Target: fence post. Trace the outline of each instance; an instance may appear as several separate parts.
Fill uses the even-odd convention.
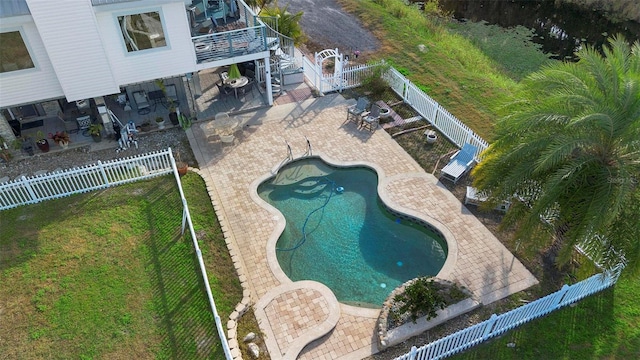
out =
[[[436,103],[435,108],[435,112],[434,110],[433,115],[431,120],[431,124],[434,126],[436,126],[436,122],[437,116],[439,109],[439,104]]]
[[[564,301],[562,299],[570,287],[566,284],[564,284],[562,288],[558,291],[557,291],[555,297],[554,295],[554,299],[553,310],[557,309],[562,301]]]
[[[416,346],[412,346],[410,353],[410,355],[409,360],[415,360],[417,355],[417,350]]]
[[[492,316],[487,320],[487,324],[483,333],[482,339],[485,341],[491,337],[491,333],[494,325],[497,319],[497,315],[496,314],[492,314]]]
[[[32,200],[28,203],[36,203],[40,201],[32,187],[28,179],[24,176],[22,176],[21,181],[23,182],[24,186]]]
[[[183,212],[181,229],[181,233],[183,236],[186,228],[187,216],[187,210],[186,212],[187,206],[186,199],[183,199]]]
[[[402,77],[404,80],[403,96],[403,101],[406,103],[408,103],[408,98],[409,86],[410,82],[409,79],[403,76]],[[409,105],[411,105],[410,102]]]
[[[100,171],[100,172],[103,178],[104,184],[105,182],[106,187],[108,187],[110,186],[106,172],[104,167],[101,161],[99,159],[98,162],[97,161]]]

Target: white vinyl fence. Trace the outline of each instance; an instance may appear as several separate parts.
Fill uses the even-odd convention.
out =
[[[162,151],[121,159],[104,162],[99,161],[95,164],[73,169],[63,170],[39,176],[26,177],[4,184],[0,185],[0,211],[11,208],[104,188],[173,173],[178,187],[183,207],[183,213],[181,227],[183,235],[187,226],[193,242],[205,288],[220,340],[227,360],[233,359],[222,323],[214,301],[201,252],[192,222],[171,148]]]
[[[171,149],[128,158],[103,162],[99,161],[95,164],[55,172],[42,175],[28,177],[23,176],[19,179],[0,185],[0,211],[23,205],[37,203],[43,201],[95,190],[166,174],[172,172]]]
[[[564,285],[562,289],[554,293],[530,303],[500,315],[493,314],[490,319],[425,345],[419,348],[413,347],[410,352],[395,359],[396,360],[432,360],[443,359],[449,356],[456,354],[515,328],[537,318],[544,316],[553,311],[571,304],[614,285],[620,273],[621,269],[615,271],[602,273],[572,285]]]
[[[401,97],[405,103],[412,107],[415,111],[427,120],[445,136],[457,146],[461,148],[465,143],[469,143],[477,147],[476,159],[480,153],[488,147],[488,143],[467,126],[461,121],[451,114],[443,107],[421,90],[403,75],[394,68],[390,68],[385,77],[395,93]]]
[[[472,130],[425,93],[398,71],[391,67],[384,76],[392,89],[399,96],[420,115],[457,146],[461,148],[465,143],[469,143],[477,147],[476,160],[479,154],[488,147],[488,143]],[[384,64],[383,62],[344,68],[341,75],[324,74],[312,61],[304,57],[303,59],[304,73],[309,82],[322,94],[333,91],[338,91],[359,86],[363,78],[369,75],[374,68]]]

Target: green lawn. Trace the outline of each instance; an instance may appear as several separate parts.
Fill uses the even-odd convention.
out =
[[[533,321],[484,344],[475,347],[451,358],[456,360],[485,359],[640,359],[640,307],[637,302],[640,291],[640,281],[622,277],[614,287],[578,302],[575,307],[566,307],[547,316]],[[515,347],[508,347],[507,343],[515,343]]]
[[[2,319],[0,326],[0,354],[8,358],[34,359],[39,358],[65,359],[224,358],[202,281],[190,235],[180,236],[182,207],[173,175],[159,178],[0,212],[0,312]],[[197,175],[189,174],[182,178],[186,196],[191,209],[213,292],[222,319],[226,319],[241,299],[242,292],[203,182]]]

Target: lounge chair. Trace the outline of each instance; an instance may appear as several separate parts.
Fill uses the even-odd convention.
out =
[[[371,110],[368,114],[364,114],[362,117],[361,125],[363,129],[367,129],[372,132],[376,130],[378,126],[380,117],[380,107],[375,104],[371,106]]]
[[[369,103],[367,99],[363,97],[360,97],[355,105],[348,107],[347,120],[355,123],[359,126],[361,121],[361,117]]]
[[[137,92],[133,92],[133,97],[136,104],[138,110],[138,114],[144,115],[150,113],[151,109],[150,110],[150,105],[146,94],[145,91],[135,91]]]
[[[451,181],[455,184],[465,173],[471,169],[475,160],[475,155],[478,149],[476,146],[466,143],[451,159],[447,165],[441,170],[441,176]]]

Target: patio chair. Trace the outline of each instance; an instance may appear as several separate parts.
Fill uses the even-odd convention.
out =
[[[177,90],[175,85],[174,84],[170,84],[165,86],[165,93],[167,104],[165,105],[173,105],[174,107],[178,107],[180,103],[177,93]]]
[[[220,98],[224,97],[234,93],[233,88],[230,87],[225,84],[216,83],[217,88],[218,87]]]
[[[226,7],[224,1],[220,0],[208,0],[207,3],[208,5],[205,11],[206,13],[206,17],[211,19],[214,26],[217,27],[218,25],[217,19],[222,19],[226,25]]]
[[[380,117],[380,107],[375,104],[371,106],[371,111],[367,114],[362,115],[361,125],[363,129],[367,129],[372,132],[376,130],[378,126]]]
[[[465,173],[471,169],[475,160],[474,156],[478,150],[476,146],[466,143],[451,159],[447,165],[441,170],[441,176],[451,181],[455,184]]]
[[[137,107],[138,114],[143,115],[147,114],[151,112],[150,105],[146,94],[145,91],[135,91],[137,92],[133,92],[133,97]]]
[[[251,94],[253,99],[252,91],[254,83],[253,79],[249,79],[248,83],[237,90],[242,95],[243,99],[246,95]]]
[[[359,127],[361,122],[361,117],[364,113],[369,102],[366,98],[360,97],[355,105],[348,108],[347,120],[356,123]]]
[[[81,132],[83,136],[87,137],[88,135],[89,137],[89,129],[92,124],[92,120],[90,116],[88,115],[84,115],[86,116],[77,117],[76,119],[78,126],[78,132]]]

